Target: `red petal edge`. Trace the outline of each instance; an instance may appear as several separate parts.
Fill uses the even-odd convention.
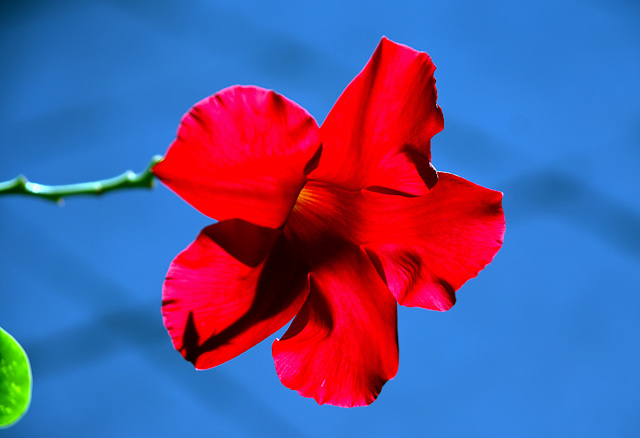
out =
[[[342,251],[331,260],[312,270],[311,279],[311,290],[307,301],[283,337],[273,343],[272,350],[277,374],[284,385],[306,397],[312,397],[320,404],[326,403],[343,407],[365,406],[372,403],[378,396],[383,385],[396,374],[398,368],[397,307],[394,299],[376,273],[374,268],[363,251],[357,248]]]
[[[151,169],[159,179],[187,202],[204,214],[217,220],[242,219],[260,226],[275,228],[282,226],[306,180],[310,162],[317,161],[320,149],[319,130],[316,122],[303,108],[275,92],[257,87],[233,86],[199,102],[183,117],[176,139],[171,145],[164,159]]]
[[[169,269],[163,288],[162,312],[165,325],[177,350],[198,369],[206,369],[220,364],[240,354],[280,329],[295,316],[305,301],[309,290],[308,269],[302,264],[282,236],[280,231],[261,228],[240,220],[230,220],[206,227],[192,244],[176,257]]]
[[[330,259],[347,244],[329,246],[334,242],[349,242],[355,246],[360,245],[367,253],[378,272],[400,304],[444,311],[452,307],[456,299],[455,292],[469,279],[476,276],[493,258],[502,245],[505,228],[504,214],[501,205],[502,193],[487,189],[451,174],[440,172],[438,182],[427,194],[419,197],[408,197],[377,190],[348,191],[325,183],[309,181],[301,193],[299,201],[289,218],[285,231],[291,230],[304,245],[312,259]]]
[[[501,203],[502,193],[487,189],[451,174],[440,172],[437,184],[427,195],[417,198],[407,198],[364,192],[369,220],[366,226],[361,228],[358,239],[362,242],[374,264],[399,303],[405,306],[414,306],[443,311],[452,307],[455,302],[455,292],[468,280],[474,277],[491,261],[502,245],[505,228],[505,221]]]
[[[436,104],[437,95],[434,76],[435,67],[427,54],[383,38],[365,67],[347,87],[337,101],[320,128],[324,151],[318,167],[309,178],[334,184],[344,189],[353,190],[374,186],[413,195],[424,195],[435,181],[436,173],[428,164],[430,160],[430,141],[433,135],[441,131],[444,125],[441,109]]]

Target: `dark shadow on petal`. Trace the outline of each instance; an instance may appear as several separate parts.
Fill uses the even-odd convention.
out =
[[[194,121],[201,127],[204,132],[208,132],[208,123],[206,119],[203,114],[202,108],[198,107],[194,107],[190,109],[189,114]],[[186,117],[182,119],[185,121]]]
[[[432,189],[438,181],[438,175],[436,170],[430,162],[428,157],[424,155],[413,146],[409,144],[405,144],[398,152],[385,159],[390,160],[397,160],[399,156],[405,157],[401,161],[405,160],[413,165],[421,180],[428,189]],[[373,185],[363,189],[383,194],[410,197],[416,197],[424,193],[415,194],[383,186]]]
[[[287,107],[282,96],[274,91],[270,91],[268,94],[269,102],[269,110],[279,114],[286,113]]]
[[[312,171],[316,169],[319,163],[321,156],[323,147],[321,143],[320,145],[312,158],[308,161],[306,165],[305,164],[304,173],[305,175],[309,175]]]
[[[298,234],[290,227],[285,227],[284,233],[290,241],[295,242],[297,254],[304,258],[310,272],[328,262],[330,263],[335,256],[357,245],[351,240],[333,229],[327,228],[320,230],[322,232],[304,232],[304,234]],[[313,230],[318,224],[311,221],[307,222],[301,215],[296,215],[296,228],[304,230]]]
[[[195,323],[193,311],[191,311],[188,316],[184,331],[182,348],[181,346],[180,351],[185,359],[195,365],[197,359],[200,354],[199,337]]]
[[[437,283],[446,293],[450,299],[450,300],[452,307],[456,302],[457,298],[456,297],[456,291],[454,288],[447,280],[439,278],[438,280],[437,278]],[[447,310],[449,309],[444,309]]]
[[[297,260],[292,257],[292,252],[284,238],[280,236],[276,241],[272,251],[266,261],[256,287],[255,298],[247,312],[243,316],[226,328],[202,341],[197,331],[197,326],[192,311],[189,315],[183,336],[183,346],[181,350],[184,357],[195,365],[198,358],[203,354],[214,350],[229,343],[259,323],[274,317],[287,309],[303,294],[308,293],[308,268],[301,260]],[[273,333],[287,323],[289,318],[279,326],[274,328]]]
[[[428,157],[419,152],[414,146],[406,144],[400,151],[407,156],[408,160],[414,164],[419,174],[426,186],[430,189],[437,183],[438,179],[437,172],[431,163]]]
[[[381,261],[377,254],[373,251],[365,247],[363,247],[366,253],[382,280],[388,285],[386,275]]]
[[[246,221],[239,219],[232,219],[219,222],[204,228],[203,233],[205,234],[232,256],[247,266],[254,267],[258,266],[268,255],[272,248],[277,237],[281,233],[279,230],[258,226]]]
[[[332,312],[329,303],[322,293],[317,292],[318,285],[313,276],[314,275],[310,275],[310,292],[307,300],[293,321],[286,333],[282,336],[281,340],[290,339],[301,333],[307,326],[311,319],[315,319],[315,325],[316,330],[309,333],[317,340],[318,337],[324,338],[328,337],[334,327],[334,321]]]
[[[438,263],[434,260],[427,260],[416,251],[408,247],[398,246],[394,248],[370,246],[362,246],[380,276],[390,289],[400,305],[414,306],[416,304],[410,304],[415,294],[421,294],[432,286],[442,291],[438,295],[448,298],[444,299],[453,305],[456,301],[455,288],[448,280],[438,277],[430,268],[429,263]],[[447,310],[452,306],[438,306],[439,310]],[[384,271],[386,263],[387,272]]]
[[[367,190],[369,191],[387,195],[403,196],[409,198],[415,198],[419,196],[397,190],[385,187],[379,186],[368,186],[362,190]]]

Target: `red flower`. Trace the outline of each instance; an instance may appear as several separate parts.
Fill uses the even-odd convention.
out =
[[[501,247],[504,230],[501,193],[485,189],[452,174],[436,172],[430,163],[430,138],[443,129],[443,116],[436,102],[434,66],[428,55],[384,38],[363,70],[346,88],[320,128],[302,107],[274,92],[255,87],[232,86],[196,104],[184,118],[166,157],[152,169],[158,178],[199,211],[220,221],[203,229],[198,238],[172,261],[163,288],[163,317],[175,348],[198,369],[214,367],[240,354],[294,320],[282,338],[272,343],[276,372],[284,385],[318,401],[346,407],[373,403],[385,382],[394,377],[398,369],[397,304],[444,311],[455,303],[455,291],[487,265]]]

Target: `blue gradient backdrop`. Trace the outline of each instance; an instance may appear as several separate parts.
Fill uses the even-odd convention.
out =
[[[640,174],[640,8],[637,2],[620,0],[467,1],[183,1],[156,2],[147,0],[55,1],[2,1],[0,20],[0,181],[24,173],[33,181],[54,185],[110,177],[128,169],[143,170],[152,155],[164,153],[184,112],[197,101],[231,84],[253,84],[274,89],[304,106],[321,122],[344,87],[361,70],[382,35],[429,53],[437,64],[437,84],[446,127],[432,142],[434,166],[503,192],[508,227],[504,246],[491,265],[458,292],[458,303],[449,313],[399,309],[400,370],[371,407],[349,410],[319,405],[281,386],[270,356],[270,340],[216,369],[197,373],[173,349],[163,327],[159,309],[162,279],[172,258],[210,221],[161,186],[152,191],[131,191],[94,198],[71,198],[63,208],[34,198],[0,198],[0,324],[22,342],[32,359],[34,387],[31,409],[19,424],[0,433],[9,437],[131,436],[300,437],[414,436],[437,437],[640,437]]]

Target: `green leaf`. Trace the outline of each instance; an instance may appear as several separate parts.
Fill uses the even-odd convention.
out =
[[[18,421],[26,411],[29,405],[31,397],[31,370],[28,358],[24,350],[14,338],[0,327],[0,428],[7,427]]]

